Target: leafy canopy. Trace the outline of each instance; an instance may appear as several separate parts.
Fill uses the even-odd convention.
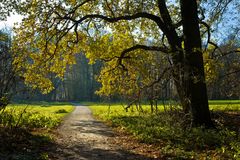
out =
[[[51,79],[55,77],[64,78],[64,74],[68,66],[75,63],[75,55],[79,53],[84,53],[89,59],[91,64],[99,60],[103,61],[104,65],[98,79],[102,84],[102,88],[97,92],[100,94],[110,95],[114,93],[129,94],[142,90],[158,83],[162,83],[162,79],[166,77],[171,73],[175,71],[178,66],[174,63],[178,49],[182,51],[184,47],[182,38],[183,34],[181,21],[180,4],[178,0],[174,1],[156,0],[83,0],[58,0],[54,1],[46,0],[41,1],[37,0],[23,1],[19,4],[20,8],[19,12],[25,15],[21,26],[15,29],[16,34],[14,48],[17,58],[15,58],[14,63],[18,68],[25,80],[26,84],[34,88],[39,89],[44,93],[50,92],[53,88]],[[224,6],[220,5],[222,8],[227,6],[231,1],[226,1],[220,0],[215,3],[202,2],[200,9],[202,11],[200,16],[203,21],[205,7],[212,6],[212,10],[209,10],[205,19],[207,23],[203,23],[201,31],[203,36],[207,38],[207,43],[210,44],[210,32],[208,24],[214,24],[219,18],[223,14],[222,10],[213,9],[221,4],[227,4]]]

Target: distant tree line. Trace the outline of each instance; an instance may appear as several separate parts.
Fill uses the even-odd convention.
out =
[[[80,54],[78,54],[76,58],[76,64],[71,67],[68,68],[65,74],[63,79],[57,78],[56,79],[53,75],[54,90],[48,94],[43,94],[41,93],[37,90],[30,90],[27,92],[25,92],[15,96],[15,100],[27,100],[27,99],[35,101],[90,101],[100,101],[101,99],[97,94],[96,96],[95,92],[100,86],[100,84],[96,81],[96,77],[100,70],[101,64],[100,62],[92,65],[88,64],[88,60],[87,59],[84,55]]]
[[[51,93],[44,95],[37,91],[30,91],[24,93],[16,96],[15,100],[28,99],[36,101],[40,100],[45,101],[102,101],[106,99],[94,93],[100,88],[101,84],[96,80],[101,68],[101,62],[92,65],[88,64],[88,60],[83,54],[77,55],[76,64],[71,67],[67,71],[63,80],[57,78],[53,80],[55,89]],[[209,99],[240,99],[240,92],[239,94],[240,87],[239,85],[240,81],[240,73],[239,69],[240,56],[236,53],[232,53],[219,58],[218,62],[225,67],[218,68],[218,72],[215,80],[211,82],[208,82],[208,93]],[[178,100],[178,95],[173,81],[170,76],[167,80],[162,81],[153,87],[144,91],[140,99],[145,100]],[[137,95],[133,95],[133,97],[126,97],[123,95],[119,96],[118,95],[110,97],[110,100],[114,101],[125,100],[130,101],[136,98]],[[34,92],[34,94],[29,94],[29,92]],[[223,49],[227,46],[222,46]]]
[[[216,65],[215,63],[217,73],[215,73],[216,78],[212,81],[208,83],[208,93],[209,99],[240,99],[240,78],[239,80],[240,74],[240,55],[238,50],[240,47],[239,39],[237,39],[233,41],[232,39],[228,39],[225,43],[220,46],[218,51],[214,54],[212,58],[215,59],[216,63]],[[231,50],[231,52],[228,51]]]

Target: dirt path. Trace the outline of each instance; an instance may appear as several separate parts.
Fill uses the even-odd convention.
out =
[[[135,154],[125,150],[119,145],[113,143],[116,137],[110,128],[109,128],[100,122],[96,120],[92,117],[91,112],[88,107],[84,106],[76,106],[75,110],[74,110],[57,130],[58,134],[56,141],[56,145],[54,153],[50,155],[50,159],[71,160],[131,160],[146,160],[151,159],[141,155]]]

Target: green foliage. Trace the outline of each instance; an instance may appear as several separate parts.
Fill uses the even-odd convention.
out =
[[[157,20],[153,20],[155,16],[160,18],[158,4],[154,1],[149,1],[143,4],[142,2],[124,0],[120,1],[113,0],[108,2],[106,1],[98,0],[96,1],[87,1],[83,2],[77,1],[64,1],[58,2],[32,1],[19,3],[20,9],[25,16],[20,26],[15,29],[16,35],[13,49],[16,55],[14,63],[27,84],[33,88],[39,89],[44,93],[48,93],[54,88],[51,79],[52,76],[63,78],[66,69],[71,65],[75,63],[75,55],[80,52],[85,53],[90,60],[90,63],[94,63],[97,59],[107,62],[103,68],[99,81],[104,85],[98,93],[108,95],[118,92],[122,93],[124,92],[131,93],[138,90],[139,81],[145,85],[149,84],[156,77],[149,77],[147,74],[149,69],[157,71],[158,70],[162,71],[166,67],[158,68],[169,61],[169,56],[162,53],[158,54],[154,52],[146,52],[140,49],[122,55],[122,52],[136,44],[145,45],[151,40],[151,44],[165,48],[169,45],[159,44],[161,38],[167,43],[167,39],[162,34],[158,25],[156,24]],[[141,16],[123,21],[116,21],[116,23],[106,23],[99,17],[88,18],[84,21],[75,24],[75,21],[87,15],[97,14],[107,17],[120,17],[124,15],[133,15],[147,10],[153,19]],[[178,9],[179,6],[167,4],[170,11],[169,13],[174,23],[178,22],[180,13]],[[123,72],[122,67],[124,65],[129,70],[128,74]],[[163,61],[158,59],[163,55]],[[119,65],[121,58],[122,65]],[[105,73],[110,71],[114,71],[111,73]],[[122,82],[122,86],[117,86]],[[71,15],[71,17],[63,15]],[[125,6],[128,6],[125,11]],[[151,73],[152,76],[156,73]]]
[[[9,99],[5,96],[1,96],[3,97],[0,97],[0,110],[4,109],[9,103]]]
[[[217,129],[207,129],[202,127],[198,128],[191,128],[186,121],[189,119],[184,118],[184,114],[180,113],[176,110],[177,111],[169,111],[163,112],[163,106],[158,107],[160,112],[155,114],[151,114],[149,109],[150,107],[146,105],[144,107],[144,113],[135,111],[136,112],[126,112],[122,106],[118,105],[106,106],[108,105],[92,105],[90,106],[95,116],[109,123],[114,127],[117,127],[132,134],[136,137],[141,141],[147,143],[152,143],[160,145],[161,152],[168,156],[186,159],[200,159],[205,158],[214,159],[234,159],[239,156],[239,137],[236,132],[218,126]],[[220,105],[223,110],[223,106],[220,102],[219,107]]]
[[[69,113],[73,110],[73,106],[69,105],[50,105],[49,103],[48,107],[44,107],[41,105],[32,105],[28,106],[23,104],[20,104],[16,105],[11,105],[1,112],[0,117],[0,125],[7,127],[13,127],[34,128],[52,128],[58,126],[61,121],[62,117]],[[44,106],[46,105],[45,103]]]
[[[203,55],[204,63],[204,68],[206,76],[206,82],[210,84],[215,82],[218,77],[220,73],[220,69],[224,67],[223,64],[216,60],[217,59],[212,58],[210,53],[214,52],[212,51],[213,49],[209,47],[208,51],[205,51]]]
[[[54,112],[56,113],[69,113],[64,109],[60,109],[56,111]]]
[[[39,159],[44,160],[48,160],[49,158],[48,154],[47,153],[42,153],[41,156],[41,158]]]
[[[230,148],[235,151],[233,157],[237,159],[240,159],[240,141],[238,141],[230,143]]]

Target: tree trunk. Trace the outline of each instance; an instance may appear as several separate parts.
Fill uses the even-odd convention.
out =
[[[185,69],[185,84],[184,86],[186,97],[189,101],[190,105],[190,109],[192,116],[193,123],[195,126],[204,125],[208,127],[212,127],[213,125],[210,115],[208,103],[207,91],[206,87],[203,62],[201,42],[200,32],[198,20],[197,4],[196,0],[181,0],[181,13],[183,25],[184,40],[185,62],[184,71]]]

